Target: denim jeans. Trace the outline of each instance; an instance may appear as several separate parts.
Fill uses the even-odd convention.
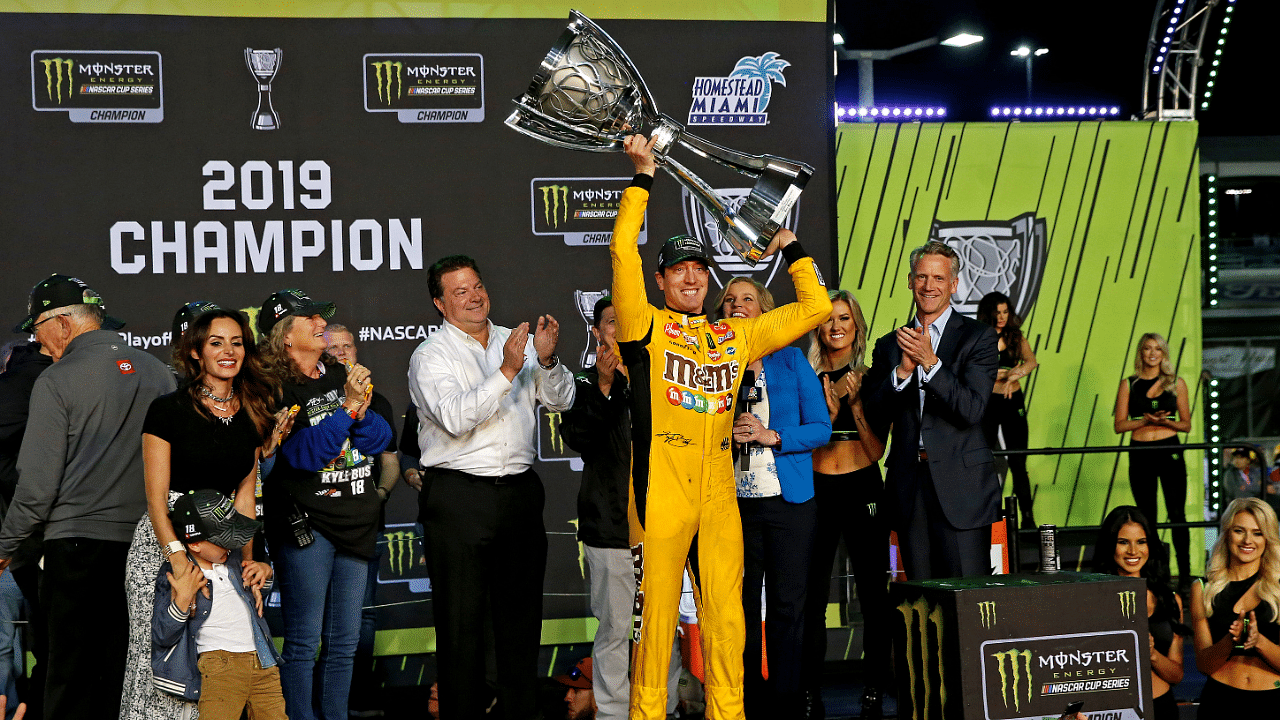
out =
[[[284,543],[272,548],[279,581],[284,632],[283,659],[280,675],[288,716],[293,720],[346,720],[354,656],[359,637],[362,604],[368,569],[367,559],[338,551],[320,532],[314,532],[315,542],[303,550]]]

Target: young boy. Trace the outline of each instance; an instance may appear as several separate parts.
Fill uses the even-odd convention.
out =
[[[237,512],[230,498],[214,490],[200,490],[177,499],[169,517],[193,564],[175,572],[168,561],[163,564],[157,576],[153,630],[152,668],[157,689],[198,702],[201,720],[238,720],[246,706],[254,720],[287,720],[277,664],[281,662],[261,613],[261,596],[244,587],[241,577],[241,549],[262,524]]]

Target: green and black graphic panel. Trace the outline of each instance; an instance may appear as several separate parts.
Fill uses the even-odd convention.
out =
[[[857,296],[870,326],[871,341],[910,319],[911,295],[906,281],[910,249],[936,238],[957,248],[964,264],[954,305],[972,317],[983,294],[997,289],[1012,298],[1040,366],[1024,383],[1031,447],[1120,446],[1127,441],[1113,431],[1114,400],[1120,380],[1132,372],[1136,343],[1144,332],[1157,332],[1169,340],[1171,361],[1188,386],[1194,408],[1200,371],[1199,190],[1195,178],[1197,128],[1194,123],[1094,122],[1086,123],[844,124],[837,130],[836,183],[839,237],[836,261],[842,287]],[[1028,460],[1037,521],[1066,525],[1098,524],[1109,507],[1132,502],[1124,453],[1032,457]],[[1193,480],[1186,499],[1188,516],[1197,518],[1202,502],[1202,484]],[[1198,442],[1203,436],[1200,418],[1193,417],[1192,430],[1181,437]],[[1199,477],[1200,453],[1186,453],[1191,478]]]

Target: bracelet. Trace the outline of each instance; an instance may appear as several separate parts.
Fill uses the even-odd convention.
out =
[[[184,546],[182,542],[178,540],[174,540],[167,543],[162,547],[162,551],[166,560],[167,560],[174,554],[180,553],[184,550]]]
[[[539,359],[538,363],[541,368],[547,370],[554,368],[558,362],[558,356],[554,353],[550,358],[550,364],[543,365]]]

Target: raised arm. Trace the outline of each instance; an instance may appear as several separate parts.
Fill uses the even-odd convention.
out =
[[[648,303],[644,285],[644,274],[638,247],[638,236],[643,223],[656,166],[652,154],[653,141],[638,135],[631,135],[625,140],[624,147],[635,168],[635,176],[630,187],[624,191],[610,244],[612,275],[613,306],[617,315],[617,341],[632,342],[643,339],[651,329],[653,308]]]
[[[787,345],[819,325],[831,314],[832,306],[825,286],[819,274],[815,263],[800,246],[793,232],[784,228],[779,230],[766,253],[781,252],[790,265],[788,269],[794,284],[797,300],[753,319],[741,321],[748,346],[748,357],[744,362],[748,364]]]

